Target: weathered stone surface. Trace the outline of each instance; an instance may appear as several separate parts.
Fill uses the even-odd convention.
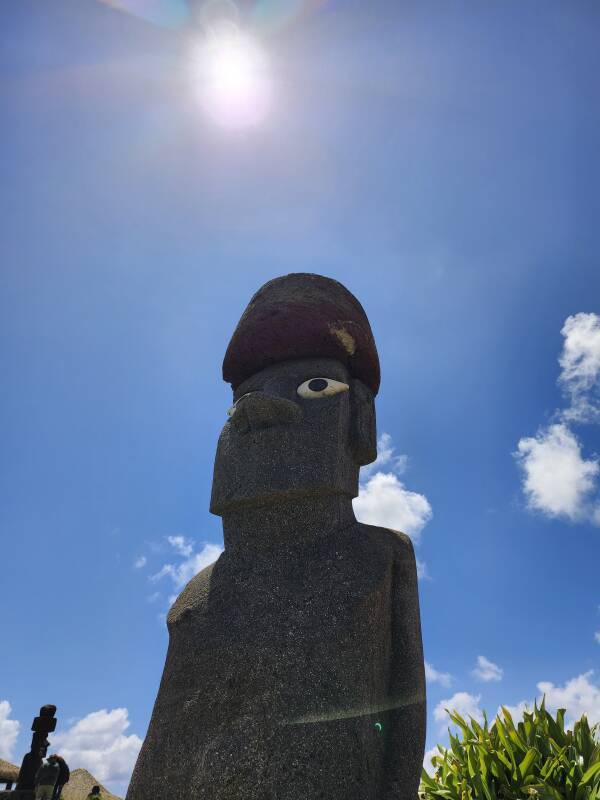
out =
[[[273,363],[244,380],[235,390],[236,407],[220,436],[215,463],[211,511],[223,517],[225,551],[218,560],[191,580],[167,615],[170,639],[164,671],[148,732],[127,794],[127,800],[313,800],[415,800],[424,752],[425,722],[425,687],[415,560],[411,540],[403,534],[357,523],[352,512],[352,498],[357,495],[359,466],[375,459],[375,416],[372,391],[340,360],[315,356]],[[319,377],[346,388],[330,395],[299,396],[297,388]]]

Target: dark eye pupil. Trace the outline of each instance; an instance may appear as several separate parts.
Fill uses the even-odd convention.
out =
[[[309,389],[316,392],[324,390],[328,386],[328,382],[326,379],[319,378],[313,379],[309,381],[308,386]]]

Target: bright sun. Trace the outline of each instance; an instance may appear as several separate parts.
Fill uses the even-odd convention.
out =
[[[197,83],[204,108],[213,120],[224,127],[232,129],[242,129],[256,125],[264,119],[270,107],[272,85],[270,75],[268,60],[264,51],[256,41],[240,31],[235,25],[209,33],[197,48],[194,58],[195,70],[194,78]]]

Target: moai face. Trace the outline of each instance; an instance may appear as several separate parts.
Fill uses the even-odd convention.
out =
[[[352,378],[344,364],[333,358],[305,358],[285,361],[268,366],[245,380],[235,390],[230,416],[221,433],[216,453],[210,511],[218,515],[246,507],[298,501],[311,496],[343,495],[351,498],[357,495],[359,466],[375,459],[375,416],[372,392],[359,380]]]
[[[380,382],[378,355],[369,322],[360,303],[343,285],[333,279],[309,273],[294,273],[268,281],[253,295],[234,331],[223,360],[223,377],[234,389],[234,404],[219,440],[215,463],[210,511],[221,516],[247,508],[299,503],[303,498],[356,497],[359,467],[376,459],[374,398]]]

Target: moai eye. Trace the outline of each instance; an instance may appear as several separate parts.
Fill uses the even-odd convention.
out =
[[[298,395],[306,399],[313,399],[331,396],[349,390],[348,384],[329,378],[313,378],[303,382],[298,386],[297,391]]]

